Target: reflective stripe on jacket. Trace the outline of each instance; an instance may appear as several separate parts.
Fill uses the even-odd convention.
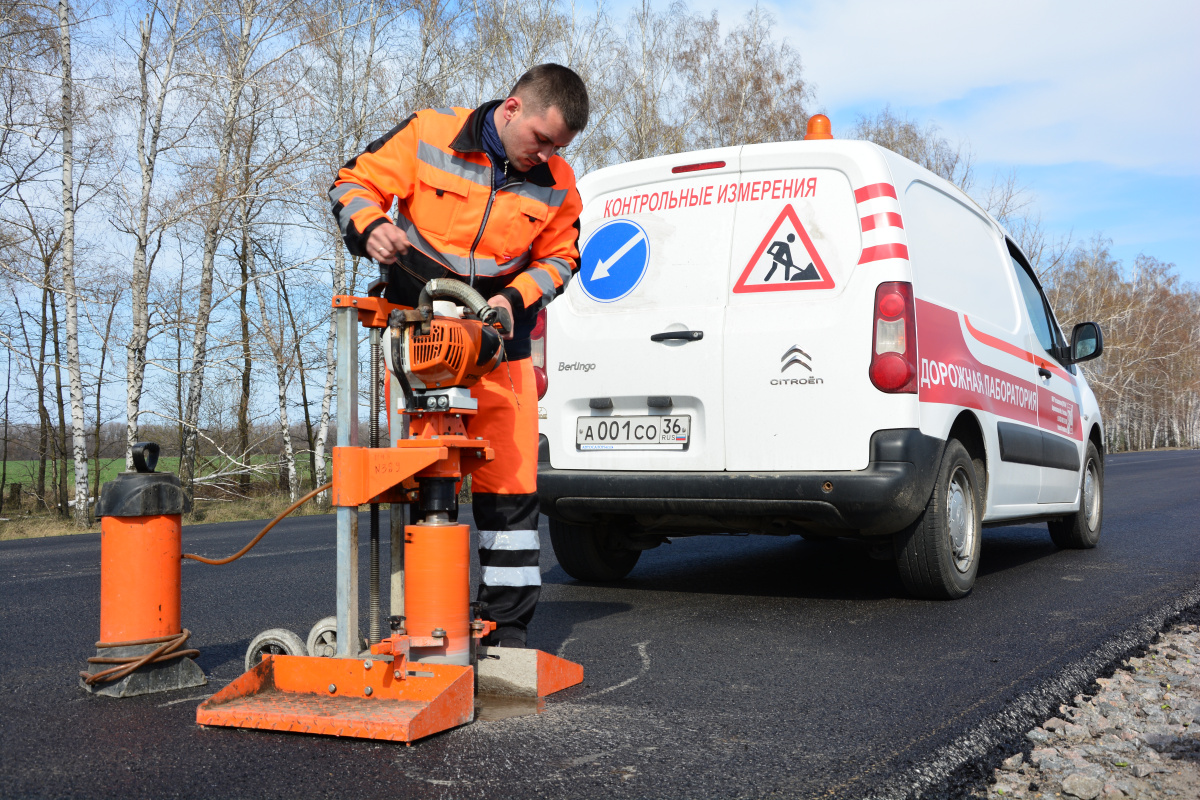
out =
[[[493,191],[493,165],[481,142],[482,117],[496,108],[498,100],[474,110],[459,108],[426,109],[409,117],[341,169],[329,193],[345,243],[353,256],[367,257],[364,247],[373,228],[392,221],[406,233],[414,248],[402,260],[405,270],[390,270],[387,300],[413,306],[422,283],[429,278],[452,276],[473,284],[486,298],[501,293],[511,301],[518,322],[517,337],[527,336],[534,314],[560,293],[578,268],[578,217],[582,207],[572,169],[559,155],[525,173],[514,172],[500,189]],[[387,214],[396,200],[398,212],[395,221]]]

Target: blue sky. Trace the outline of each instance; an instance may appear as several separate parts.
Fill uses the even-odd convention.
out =
[[[951,141],[963,141],[973,150],[980,181],[1014,169],[1032,193],[1049,233],[1084,241],[1098,232],[1112,240],[1114,255],[1129,264],[1140,252],[1175,264],[1182,278],[1200,285],[1200,35],[1199,0],[1130,3],[1089,0],[978,2],[847,0],[843,2],[762,2],[776,19],[775,36],[786,39],[802,56],[806,78],[816,87],[816,108],[831,116],[835,136],[860,114],[874,114],[889,103],[894,112],[937,124]],[[717,9],[724,26],[739,22],[754,0],[688,0],[693,12]],[[619,18],[630,0],[608,7]]]

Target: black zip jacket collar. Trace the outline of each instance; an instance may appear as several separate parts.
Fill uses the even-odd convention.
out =
[[[484,104],[473,111],[450,145],[454,150],[464,153],[487,153],[482,143],[482,130],[486,114],[492,113],[504,101],[494,100]],[[533,183],[539,186],[551,187],[556,183],[548,164],[539,164],[525,172],[514,172],[513,177]]]

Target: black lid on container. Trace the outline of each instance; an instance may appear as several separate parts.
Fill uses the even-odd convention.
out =
[[[135,468],[139,471],[121,473],[116,479],[103,485],[95,511],[97,517],[134,517],[175,514],[181,514],[192,509],[178,478],[171,473],[157,473],[153,471],[158,459],[158,445],[151,443],[140,443],[133,448]]]

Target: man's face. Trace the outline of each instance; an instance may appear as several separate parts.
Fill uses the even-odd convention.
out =
[[[558,108],[551,106],[537,114],[530,111],[531,107],[518,97],[510,97],[497,109],[495,123],[509,162],[519,171],[525,172],[537,165],[544,163],[561,148],[570,144],[576,134],[567,127]]]

